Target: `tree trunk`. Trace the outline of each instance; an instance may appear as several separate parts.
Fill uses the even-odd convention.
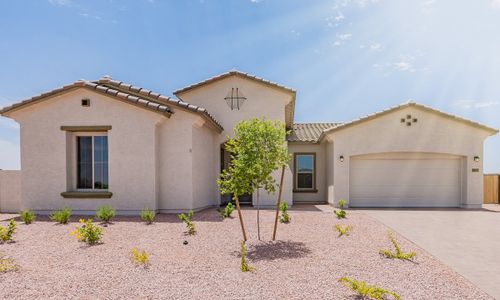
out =
[[[259,192],[259,188],[257,188],[257,221],[258,237],[259,242],[260,240],[260,211]]]
[[[238,215],[239,218],[242,231],[243,237],[244,242],[248,241],[247,240],[246,232],[245,229],[242,215],[240,207],[239,199],[238,196],[234,196],[233,200],[234,199],[235,200],[237,209]]]
[[[279,191],[277,200],[276,205],[276,212],[274,226],[273,235],[272,240],[275,241],[277,229],[279,215],[279,211],[281,199],[283,184],[285,168],[285,165],[283,165],[282,168],[281,176],[280,180]]]

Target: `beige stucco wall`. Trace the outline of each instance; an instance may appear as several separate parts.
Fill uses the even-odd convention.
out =
[[[0,212],[18,213],[22,209],[21,194],[21,171],[17,170],[0,170]]]
[[[176,212],[185,211],[190,209],[197,210],[217,204],[215,158],[219,154],[215,150],[215,140],[218,135],[200,116],[174,108],[174,113],[171,118],[159,124],[157,128],[158,144],[158,171],[159,195],[158,208],[160,212]]]
[[[207,128],[202,120],[193,126],[193,134],[192,138],[193,142],[192,152],[193,162],[192,169],[193,177],[192,181],[193,187],[193,209],[199,209],[211,206],[219,205],[219,198],[216,181],[217,179],[217,170],[219,169],[215,163],[220,153],[217,150],[217,144],[218,134],[209,128]]]
[[[293,192],[293,203],[325,203],[327,200],[327,173],[326,150],[326,143],[318,144],[305,144],[289,143],[289,152],[291,156],[290,167],[292,174],[295,167],[293,158],[295,153],[316,153],[316,164],[315,162],[316,170],[316,186],[317,192]]]
[[[83,213],[93,211],[98,205],[109,204],[123,212],[135,213],[145,207],[156,209],[157,196],[156,173],[155,125],[167,118],[162,115],[139,108],[100,94],[81,88],[14,112],[10,116],[20,123],[21,133],[22,197],[25,208],[46,212],[65,206],[70,206],[75,210]],[[68,167],[68,152],[75,151],[71,146],[67,147],[68,133],[60,129],[61,125],[72,126],[112,125],[112,129],[108,133],[109,155],[109,189],[113,194],[112,199],[65,199],[59,194],[74,186],[74,182],[68,182],[71,178],[71,166]],[[81,107],[81,98],[90,98],[91,107]]]
[[[177,95],[178,97],[187,102],[193,104],[206,108],[223,127],[226,130],[215,138],[216,150],[218,152],[222,144],[227,141],[228,137],[233,137],[234,133],[233,129],[239,121],[258,117],[285,122],[285,107],[292,99],[291,94],[275,88],[247,79],[236,76],[232,76]],[[239,89],[247,99],[240,110],[231,110],[224,99],[233,87]],[[285,173],[282,198],[287,200],[291,205],[292,193],[292,174],[289,168]],[[263,206],[271,206],[275,204],[276,198],[276,194],[268,194],[264,192],[260,192],[260,204]],[[220,169],[220,155],[216,153],[214,162],[216,171]],[[273,175],[278,183],[281,172],[279,169]],[[256,203],[256,192],[253,196],[254,206]],[[220,196],[216,199],[220,204]],[[217,195],[220,194],[216,185]]]
[[[482,203],[483,185],[483,141],[488,136],[488,132],[458,121],[443,117],[415,107],[408,107],[342,130],[331,132],[327,137],[334,142],[333,157],[334,188],[330,192],[334,194],[328,196],[336,201],[340,199],[349,199],[349,165],[351,156],[367,154],[394,152],[415,152],[449,154],[453,155],[464,156],[463,166],[464,188],[462,198],[462,207],[480,207]],[[399,121],[408,114],[418,118],[418,122],[409,127]],[[481,156],[481,160],[477,162],[472,161],[475,155]],[[344,163],[339,161],[340,154],[345,157]],[[478,168],[480,172],[472,172],[472,168]]]

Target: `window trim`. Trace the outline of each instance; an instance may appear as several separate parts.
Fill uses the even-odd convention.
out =
[[[293,192],[296,193],[317,193],[318,191],[316,185],[316,152],[295,152],[294,154],[293,171]],[[300,155],[311,155],[313,158],[313,173],[312,171],[313,179],[313,184],[312,188],[298,188],[297,181],[298,183],[298,175],[297,160],[297,156],[299,156]]]
[[[74,153],[75,159],[74,161],[75,165],[74,172],[75,176],[74,182],[75,192],[84,192],[97,193],[101,192],[105,193],[109,191],[109,138],[108,141],[108,188],[104,189],[95,189],[95,176],[94,171],[95,173],[94,149],[94,137],[99,136],[104,136],[108,137],[107,132],[98,131],[94,132],[88,131],[90,132],[74,132]],[[78,137],[83,137],[92,137],[92,184],[93,188],[78,188]]]

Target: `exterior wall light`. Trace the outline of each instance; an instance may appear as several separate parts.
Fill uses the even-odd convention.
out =
[[[476,155],[476,157],[475,155],[473,159],[475,162],[479,162],[480,161],[480,157]]]
[[[339,156],[339,161],[342,162],[344,162],[344,156],[342,155]]]

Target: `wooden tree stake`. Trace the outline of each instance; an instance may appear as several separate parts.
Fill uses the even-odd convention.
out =
[[[276,205],[276,212],[274,226],[273,235],[272,240],[275,241],[277,229],[279,215],[279,211],[282,193],[284,176],[285,169],[285,165],[283,165],[282,168],[281,176],[280,180],[279,191],[277,200]]]

